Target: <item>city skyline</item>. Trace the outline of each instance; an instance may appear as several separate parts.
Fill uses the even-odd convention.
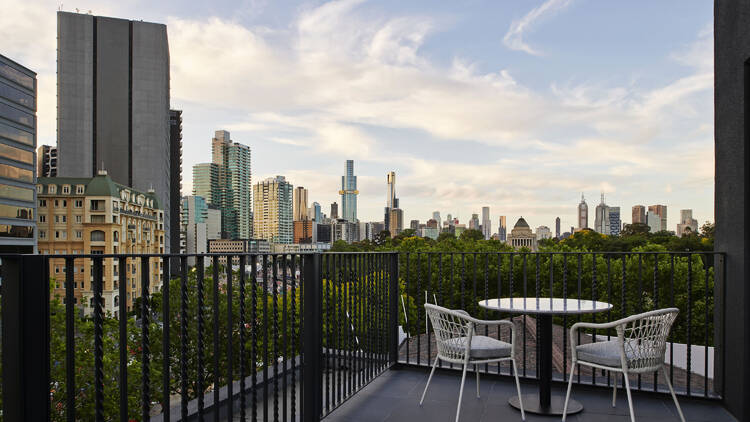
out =
[[[605,6],[552,0],[533,3],[419,6],[406,7],[388,3],[345,1],[287,7],[253,2],[242,6],[163,3],[146,11],[124,3],[83,1],[75,6],[95,14],[167,24],[170,49],[172,107],[183,110],[184,171],[183,194],[192,192],[189,169],[206,155],[200,144],[218,128],[226,128],[254,150],[257,180],[278,174],[310,189],[310,199],[326,205],[336,200],[343,159],[357,160],[359,220],[381,221],[384,172],[397,171],[405,220],[425,220],[436,209],[465,220],[488,205],[495,221],[501,213],[513,221],[522,214],[532,227],[552,224],[559,214],[564,228],[575,224],[574,204],[581,190],[593,198],[602,190],[623,211],[636,204],[665,204],[675,210],[692,208],[699,224],[713,219],[712,31],[710,3],[681,4],[683,20],[668,19],[677,3]],[[11,1],[0,20],[3,39],[35,39],[40,47],[30,52],[23,43],[9,43],[4,53],[39,73],[38,144],[55,145],[55,13],[58,3]],[[207,52],[219,40],[240,55],[211,57]],[[319,66],[305,67],[305,73],[279,71],[294,68],[308,57],[320,57]],[[619,152],[584,164],[592,151],[603,148]],[[679,221],[677,212],[670,214],[666,227],[673,229]],[[635,31],[628,23],[637,15],[643,30]],[[607,40],[590,40],[590,31],[597,31]],[[380,77],[386,69],[393,69],[392,78]],[[617,64],[617,73],[599,63]],[[457,104],[473,113],[455,112]],[[288,92],[308,92],[304,99]],[[579,161],[573,173],[567,163]],[[247,83],[249,73],[257,83]],[[384,92],[393,99],[381,100]]]

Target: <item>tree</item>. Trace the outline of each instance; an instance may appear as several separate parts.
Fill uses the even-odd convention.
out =
[[[391,239],[391,235],[390,231],[386,230],[383,230],[375,236],[374,241],[374,243],[378,246],[382,246],[386,244]]]
[[[622,236],[626,236],[645,235],[650,232],[650,228],[647,224],[641,223],[635,223],[631,224],[625,224],[620,234]]]
[[[715,224],[707,221],[701,226],[700,231],[700,236],[704,238],[710,239],[713,242],[715,230]]]
[[[449,240],[456,240],[456,236],[453,232],[445,231],[441,233],[440,233],[437,238],[437,242],[443,242]]]
[[[459,240],[464,241],[475,241],[484,240],[484,236],[482,232],[478,230],[474,229],[468,229],[461,233]]]

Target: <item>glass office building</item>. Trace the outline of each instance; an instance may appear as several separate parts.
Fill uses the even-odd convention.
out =
[[[36,194],[35,185],[36,181],[35,160],[36,138],[36,94],[37,88],[36,73],[5,57],[0,54],[0,253],[36,253]]]

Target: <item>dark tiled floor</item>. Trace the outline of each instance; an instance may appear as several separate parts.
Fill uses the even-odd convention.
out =
[[[346,421],[369,422],[397,421],[418,422],[454,421],[460,383],[460,372],[436,372],[423,405],[419,406],[418,402],[427,379],[428,372],[416,369],[400,369],[386,372],[329,415],[325,420],[333,422]],[[507,399],[516,393],[515,386],[511,378],[495,378],[484,376],[480,382],[482,396],[478,399],[475,394],[476,385],[474,375],[468,373],[461,412],[461,421],[505,421],[520,420],[520,413],[508,405]],[[584,404],[583,412],[567,417],[570,422],[604,421],[609,422],[629,421],[627,399],[624,390],[618,391],[617,407],[611,407],[611,390],[603,388],[579,387],[573,386],[572,397]],[[669,396],[634,393],[633,397],[636,420],[640,422],[653,421],[679,421],[674,405]],[[687,421],[736,421],[733,417],[717,403],[681,398],[680,402]],[[552,421],[558,418],[526,414],[526,421]],[[522,392],[527,393],[536,393],[536,384],[532,382],[522,383]],[[553,388],[553,393],[564,394],[562,386]]]

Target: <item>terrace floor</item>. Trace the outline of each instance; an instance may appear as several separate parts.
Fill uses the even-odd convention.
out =
[[[341,421],[378,422],[390,421],[427,422],[454,421],[461,374],[454,370],[438,370],[433,378],[423,406],[419,407],[419,400],[429,373],[422,368],[403,368],[387,371],[325,418],[325,421],[337,422]],[[520,420],[520,413],[508,404],[508,398],[516,393],[514,381],[510,377],[483,376],[480,381],[481,398],[475,396],[476,383],[473,374],[467,374],[461,413],[461,421],[507,421]],[[584,409],[581,413],[569,416],[567,420],[572,422],[605,421],[610,422],[629,421],[627,399],[624,390],[618,391],[616,408],[611,407],[611,389],[573,385],[572,397],[583,404]],[[671,399],[668,395],[633,392],[633,402],[637,421],[680,421]],[[687,421],[703,421],[722,422],[737,421],[718,402],[695,399],[679,398]],[[535,381],[522,381],[521,389],[525,393],[537,392]],[[541,416],[526,413],[526,421],[552,421],[560,418]],[[564,394],[564,386],[556,383],[553,387],[553,394]]]

